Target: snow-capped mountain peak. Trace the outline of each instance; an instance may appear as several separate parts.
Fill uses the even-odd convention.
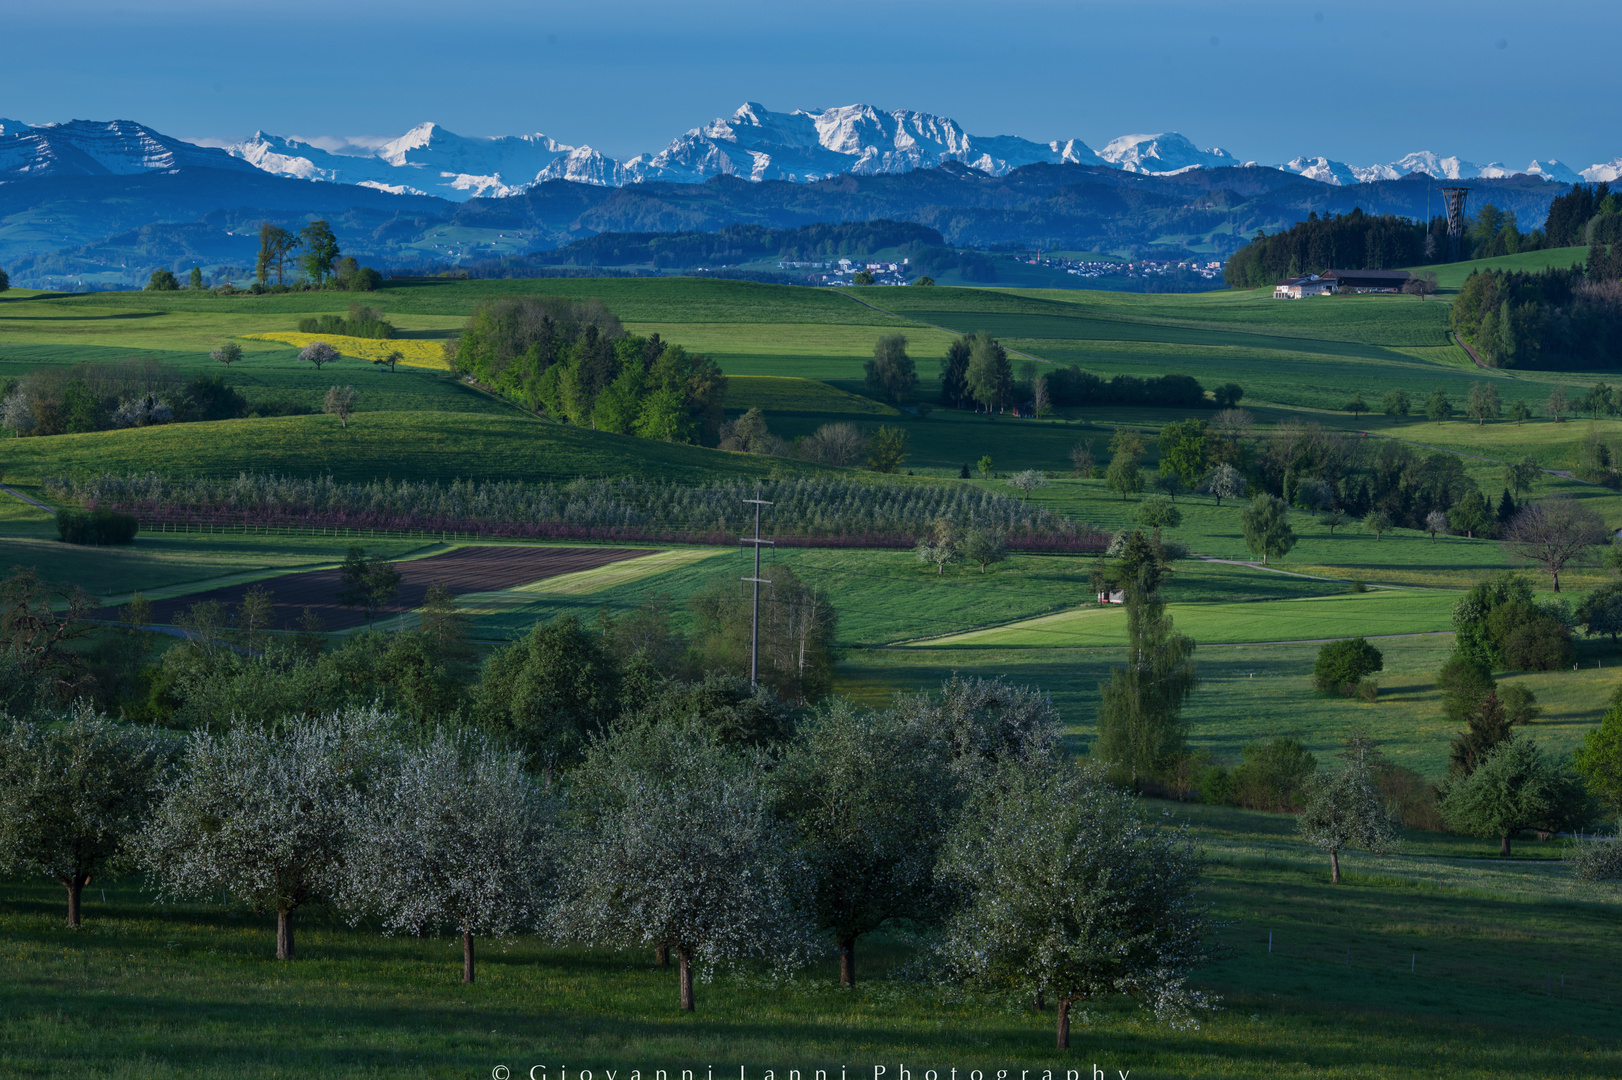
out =
[[[43,125],[27,125],[6,119],[0,122],[0,176],[44,178],[65,175],[127,175],[192,167],[236,170],[251,167],[232,158],[219,149],[204,147],[162,134],[129,120],[100,121],[75,120]]]
[[[1237,157],[1220,148],[1201,149],[1180,133],[1170,133],[1125,135],[1112,140],[1098,154],[1103,160],[1126,171],[1162,174],[1179,172],[1189,168],[1231,166],[1243,164]]]
[[[395,138],[322,136],[306,140],[257,132],[250,138],[221,148],[205,147],[164,136],[131,121],[80,121],[36,126],[0,118],[0,179],[77,174],[123,174],[194,167],[256,169],[286,177],[359,185],[401,193],[430,194],[454,200],[515,194],[552,179],[612,187],[645,181],[700,182],[715,176],[808,182],[842,174],[893,175],[955,162],[994,177],[1031,164],[1074,164],[1161,175],[1194,169],[1254,165],[1219,147],[1202,148],[1178,132],[1120,136],[1096,152],[1080,139],[1037,141],[1013,135],[976,136],[949,117],[913,110],[885,110],[865,103],[780,113],[749,100],[733,112],[686,131],[657,152],[617,161],[586,145],[570,145],[541,134],[493,137],[463,137],[434,122],[422,122]],[[1359,166],[1323,155],[1302,155],[1278,167],[1315,181],[1342,186],[1427,174],[1439,180],[1533,176],[1560,183],[1622,179],[1622,157],[1578,171],[1554,159],[1535,159],[1523,170],[1494,162],[1485,166],[1426,150],[1390,162]]]

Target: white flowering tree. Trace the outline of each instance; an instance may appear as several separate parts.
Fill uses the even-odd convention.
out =
[[[814,937],[800,898],[803,869],[791,853],[791,837],[775,816],[761,761],[726,749],[696,725],[673,723],[621,728],[595,743],[572,779],[570,829],[549,926],[557,939],[607,947],[668,947],[679,959],[680,1009],[693,1011],[695,969],[706,979],[718,965],[756,957],[790,968],[806,959]]]
[[[422,745],[402,748],[388,757],[367,791],[354,799],[350,828],[351,842],[339,901],[355,915],[376,914],[387,931],[417,933],[443,926],[453,927],[463,936],[463,982],[475,982],[475,936],[499,937],[537,924],[550,847],[547,804],[535,782],[523,771],[521,758],[496,750],[481,734],[438,732]]]
[[[136,843],[142,863],[156,876],[160,898],[201,898],[225,890],[256,913],[274,911],[277,916],[277,960],[292,960],[295,950],[293,915],[300,907],[332,897],[343,879],[351,807],[356,791],[376,769],[383,734],[392,718],[368,707],[312,719],[239,726],[223,734],[195,732],[186,748],[181,772]]]
[[[1378,854],[1391,850],[1395,843],[1397,823],[1376,784],[1363,755],[1354,749],[1344,770],[1331,774],[1318,773],[1309,781],[1307,803],[1297,822],[1303,839],[1329,854],[1332,884],[1341,883],[1339,856],[1342,849],[1355,848]]]
[[[1052,998],[1057,1004],[1056,1045],[1068,1049],[1071,1010],[1076,1003],[1113,995],[1132,996],[1165,1021],[1187,1024],[1191,1010],[1212,1007],[1211,999],[1185,985],[1191,973],[1209,954],[1207,939],[1214,927],[1199,891],[1202,860],[1185,832],[1146,824],[1130,795],[1107,786],[1100,771],[1069,762],[1006,766],[979,789],[965,817],[949,839],[940,865],[944,877],[963,891],[965,904],[949,924],[940,952],[949,973],[973,983]]]
[[[38,874],[56,879],[67,891],[69,927],[80,928],[82,890],[93,879],[115,868],[157,795],[175,756],[175,742],[149,729],[111,722],[82,708],[60,725],[9,719],[0,731],[0,872]]]
[[[950,765],[950,745],[942,728],[897,711],[860,712],[847,702],[837,700],[806,723],[775,775],[781,794],[783,816],[792,823],[811,882],[811,909],[818,928],[831,935],[839,951],[841,985],[854,987],[856,939],[894,919],[927,918],[941,906],[934,870],[940,847],[960,801]]]

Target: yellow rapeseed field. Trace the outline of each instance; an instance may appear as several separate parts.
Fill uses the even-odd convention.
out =
[[[383,359],[392,351],[399,351],[402,355],[401,364],[442,370],[449,370],[443,356],[441,342],[435,341],[392,339],[372,339],[346,336],[277,331],[243,335],[244,339],[271,341],[302,347],[314,341],[324,341],[344,355],[370,361]]]

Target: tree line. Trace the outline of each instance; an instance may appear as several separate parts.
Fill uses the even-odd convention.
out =
[[[494,297],[479,302],[461,335],[447,344],[447,355],[457,370],[531,409],[582,427],[666,441],[715,445],[722,420],[727,380],[713,360],[662,340],[656,333],[646,338],[626,333],[619,320],[599,300],[575,301],[564,297]]]
[[[302,273],[302,283],[305,288],[335,288],[347,291],[371,292],[381,284],[382,277],[375,269],[361,266],[354,257],[342,256],[337,239],[327,221],[314,219],[296,233],[267,221],[261,223],[258,234],[260,246],[255,265],[253,292],[286,291],[289,264]],[[200,276],[194,268],[195,283],[200,286]],[[272,274],[276,277],[274,285],[269,281]]]
[[[1260,230],[1227,260],[1223,278],[1232,289],[1249,289],[1270,286],[1277,281],[1332,269],[1389,269],[1448,261],[1449,249],[1446,217],[1438,216],[1425,223],[1394,215],[1370,215],[1355,207],[1350,213],[1320,217],[1314,212],[1282,232],[1268,234]],[[1563,245],[1545,228],[1523,233],[1513,211],[1505,211],[1487,203],[1468,219],[1459,254],[1460,259],[1485,258]]]
[[[838,953],[842,984],[857,984],[859,940],[877,930],[902,926],[927,937],[935,980],[1054,1004],[1056,1045],[1067,1048],[1073,1007],[1125,994],[1165,1021],[1180,1020],[1214,1002],[1185,983],[1213,951],[1210,906],[1200,895],[1203,862],[1186,831],[1151,824],[1128,796],[1061,750],[1058,719],[1044,695],[997,680],[951,678],[937,692],[900,695],[889,708],[866,710],[835,701],[786,728],[767,710],[743,711],[685,697],[660,698],[603,726],[580,747],[572,767],[547,779],[486,732],[446,722],[422,729],[376,707],[241,723],[176,739],[154,729],[112,722],[87,709],[9,720],[0,738],[0,861],[8,871],[51,875],[66,888],[70,925],[81,925],[83,886],[109,872],[142,869],[160,901],[216,898],[276,920],[276,957],[295,958],[297,914],[319,904],[386,933],[451,933],[462,940],[462,980],[476,980],[476,942],[525,932],[559,943],[642,950],[678,968],[678,1008],[696,1008],[695,984],[721,967],[752,961],[791,971],[819,954]]]
[[[1616,366],[1622,353],[1622,242],[1591,244],[1585,266],[1528,271],[1485,270],[1471,273],[1453,303],[1451,317],[1454,331],[1474,348],[1483,361],[1499,368],[1529,368],[1578,369]]]
[[[17,436],[52,435],[185,422],[202,422],[256,415],[285,415],[310,409],[289,402],[251,402],[219,375],[197,374],[188,380],[174,367],[149,358],[132,358],[112,363],[80,363],[70,367],[48,366],[0,381],[0,424]]]

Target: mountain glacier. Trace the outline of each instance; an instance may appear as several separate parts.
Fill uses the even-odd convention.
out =
[[[1014,136],[974,136],[949,117],[911,110],[883,110],[864,104],[780,113],[749,101],[733,113],[683,133],[658,152],[617,161],[588,146],[568,145],[542,134],[467,138],[427,122],[383,143],[320,139],[347,152],[328,150],[311,142],[259,132],[248,139],[215,149],[168,137],[132,121],[81,121],[35,126],[0,118],[0,180],[67,175],[129,174],[192,167],[258,170],[283,177],[359,185],[399,194],[428,195],[454,200],[515,195],[549,179],[612,187],[648,182],[696,183],[721,175],[753,181],[809,182],[843,174],[884,175],[957,163],[997,177],[1031,164],[1076,164],[1167,176],[1191,169],[1256,165],[1219,147],[1202,148],[1178,132],[1121,136],[1095,151],[1079,138],[1041,142]],[[1302,155],[1275,167],[1336,187],[1399,178],[1418,171],[1444,181],[1531,175],[1562,183],[1622,178],[1622,157],[1578,171],[1554,159],[1534,160],[1523,170],[1420,150],[1388,163],[1358,166],[1320,155]]]

